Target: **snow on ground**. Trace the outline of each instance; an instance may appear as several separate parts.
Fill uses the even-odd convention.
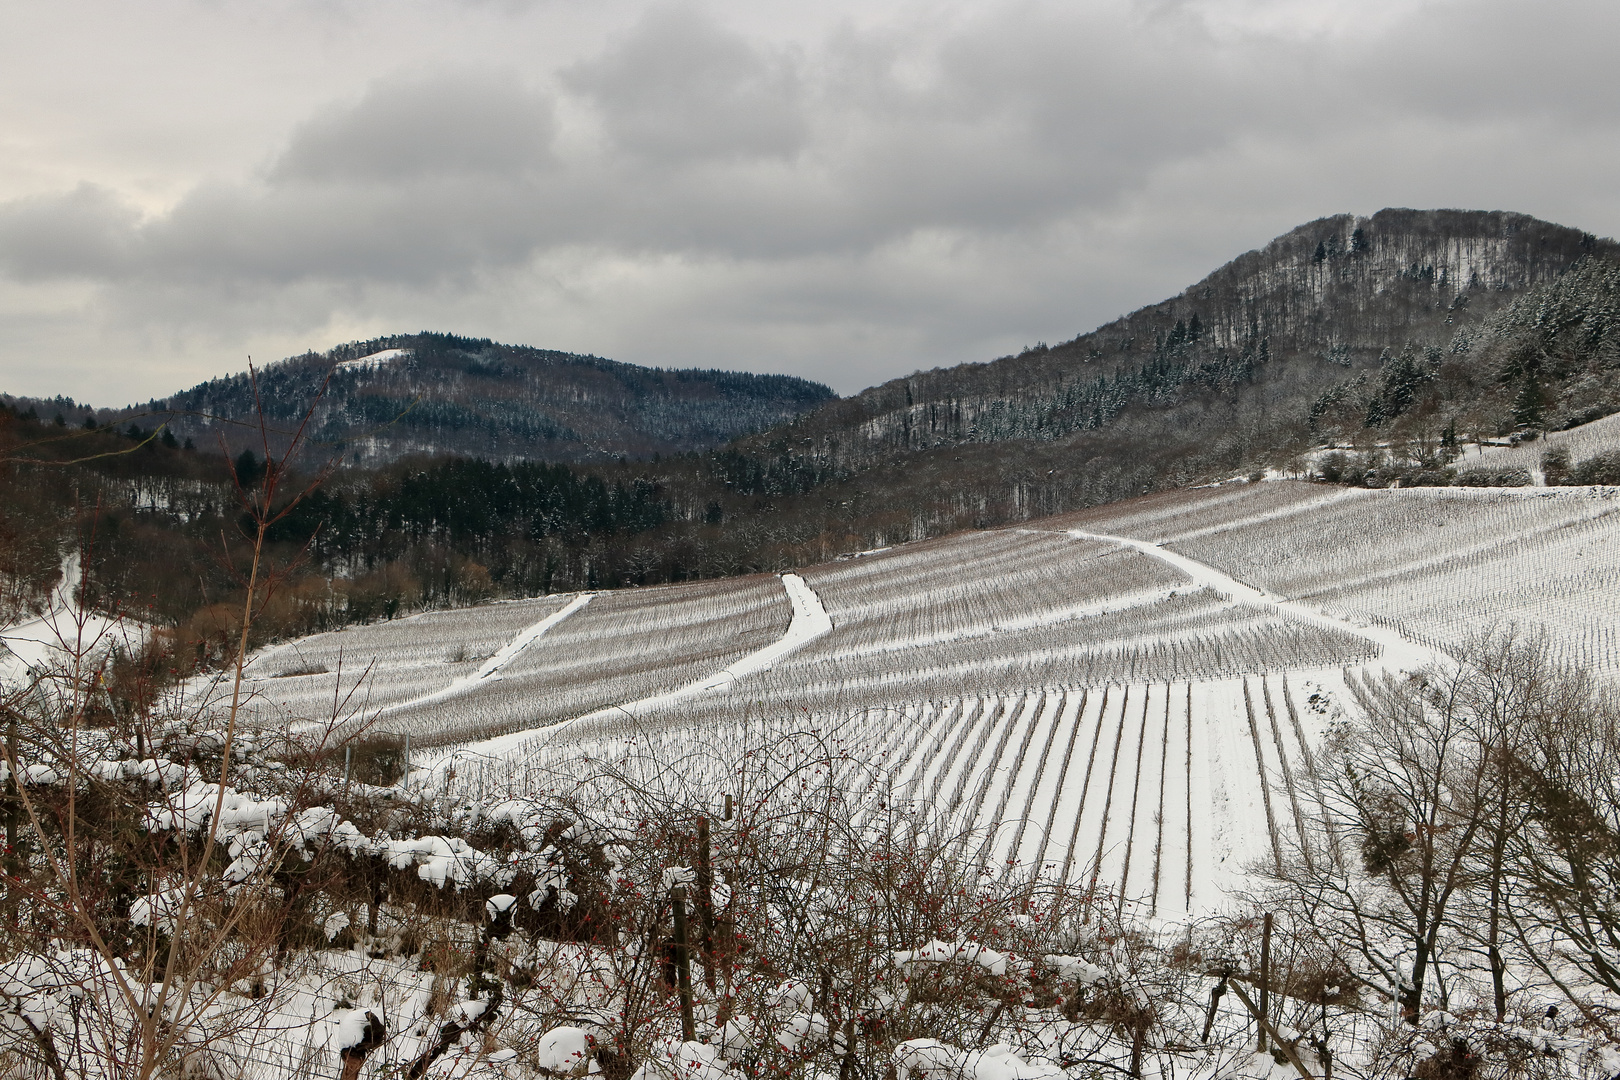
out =
[[[898,812],[960,838],[959,853],[982,866],[1061,876],[1120,908],[1171,920],[1222,908],[1249,871],[1306,842],[1316,740],[1352,696],[1351,682],[1440,664],[1477,629],[1502,616],[1597,650],[1607,641],[1587,624],[1612,617],[1620,587],[1620,492],[1590,489],[1356,491],[1285,482],[1170,493],[1041,523],[892,548],[778,579],[793,614],[786,630],[742,653],[713,645],[714,667],[698,669],[701,653],[672,653],[649,669],[644,692],[536,730],[535,725],[424,755],[447,767],[417,779],[456,788],[458,798],[512,790],[587,791],[608,771],[699,794],[735,790],[738,763],[774,753],[804,736],[839,756],[849,797],[871,828]],[[582,596],[519,628],[478,664],[411,704],[413,718],[453,707],[470,714],[555,669],[604,680],[628,660],[624,637],[671,604],[693,606],[682,618],[700,637],[725,627],[702,612],[757,610],[758,599],[708,584],[601,596],[584,617]],[[623,613],[602,621],[598,606],[611,600]]]
[[[652,727],[577,727],[476,745],[450,755],[466,798],[515,786],[531,792],[578,795],[613,784],[594,773],[598,769],[647,787],[674,781],[686,797],[702,800],[724,790],[751,804],[753,790],[738,787],[738,763],[766,759],[779,748],[805,736],[843,762],[839,786],[862,828],[920,827],[953,840],[955,854],[992,872],[1007,871],[1069,880],[1114,910],[1171,921],[1228,907],[1250,869],[1309,842],[1306,828],[1315,742],[1350,696],[1342,669],[1324,669],[1211,681],[1127,684],[925,703],[844,715],[784,716],[738,724],[697,707]]]
[[[85,668],[92,668],[115,649],[133,652],[141,647],[149,628],[130,618],[115,619],[80,609],[77,596],[80,580],[78,557],[75,553],[64,560],[59,584],[48,595],[43,614],[8,625],[0,625],[0,687],[25,685],[33,670],[74,668],[74,657],[82,658]]]
[[[1588,457],[1620,450],[1620,412],[1565,431],[1546,433],[1534,440],[1513,446],[1471,445],[1465,448],[1464,456],[1454,464],[1460,469],[1489,469],[1493,470],[1522,469],[1529,471],[1537,484],[1545,483],[1540,464],[1543,454],[1554,448],[1561,448],[1567,451],[1572,465]]]
[[[555,626],[587,605],[595,594],[583,593],[574,597],[563,607],[522,630],[509,642],[494,653],[473,672],[456,679],[442,689],[387,707],[380,711],[379,717],[408,708],[425,705],[468,691],[489,679],[499,679],[501,671],[522,651],[536,642]]]
[[[411,355],[413,350],[398,348],[384,350],[351,360],[342,361],[335,365],[334,370],[372,370],[380,368]]]
[[[1248,585],[1213,567],[1168,550],[1164,546],[1146,541],[1071,530],[1069,534],[1079,538],[1118,543],[1162,560],[1185,574],[1195,582],[1227,594],[1235,600],[1272,608],[1305,621],[1342,630],[1368,639],[1379,647],[1383,661],[1406,670],[1417,670],[1431,665],[1443,655],[1434,648],[1388,627],[1367,624],[1327,613],[1296,601],[1287,600],[1265,590]]]
[[[649,699],[649,707],[692,694],[724,689],[746,676],[769,670],[776,662],[803,647],[816,638],[831,631],[833,624],[818,596],[797,574],[782,574],[782,581],[793,607],[793,617],[788,629],[780,640],[735,662],[695,687],[684,688],[660,699]]]
[[[472,692],[390,714],[383,726],[397,734],[410,733],[417,745],[425,746],[542,728],[592,712],[660,696],[704,680],[781,638],[793,619],[793,604],[780,579],[773,574],[604,593],[502,667],[499,680],[485,680]]]
[[[1458,446],[1459,456],[1450,464],[1460,472],[1480,471],[1503,472],[1521,470],[1529,475],[1531,484],[1542,487],[1547,483],[1541,466],[1542,457],[1549,449],[1560,448],[1568,452],[1571,465],[1593,456],[1620,450],[1620,413],[1616,413],[1564,431],[1539,433],[1526,441],[1520,434],[1504,440],[1465,443]],[[1319,470],[1328,454],[1354,454],[1360,452],[1355,446],[1329,446],[1313,449],[1303,456],[1310,470]],[[1267,474],[1267,480],[1281,479],[1281,473],[1271,469]],[[1376,449],[1387,450],[1389,443],[1378,443]]]
[[[146,627],[127,619],[111,619],[97,614],[78,612],[70,608],[55,608],[36,618],[0,629],[0,685],[16,685],[26,680],[31,669],[61,666],[73,656],[99,657],[116,648],[132,653],[144,641]]]
[[[254,654],[245,668],[248,714],[258,723],[278,726],[352,716],[374,717],[379,709],[430,696],[476,674],[516,638],[535,629],[571,601],[566,594],[529,600],[509,601],[468,608],[435,611],[313,635],[267,647]],[[191,681],[186,694],[194,701],[216,699],[229,692],[229,672]]]
[[[1435,634],[1324,592],[1338,579],[1382,583],[1386,575],[1445,555],[1508,546],[1524,564],[1506,586],[1531,597],[1554,570],[1526,552],[1547,551],[1552,565],[1567,564],[1571,536],[1594,551],[1615,532],[1607,500],[1554,492],[1361,492],[1278,483],[1116,507],[1120,530],[1106,530],[1108,507],[1090,512],[1089,528],[1064,530],[1071,541],[1126,551],[1167,568],[1183,597],[1211,595],[1220,610],[1269,612],[1282,622],[1257,624],[1256,634],[1299,623],[1363,642],[1371,660],[1255,669],[1229,677],[1085,680],[1054,684],[1064,665],[1032,668],[1021,691],[1010,674],[994,697],[971,696],[972,653],[932,667],[942,648],[966,643],[990,656],[1034,624],[1069,627],[1113,609],[1131,625],[1152,621],[1140,591],[1086,604],[1036,600],[1035,583],[1024,616],[954,607],[975,589],[1025,594],[1002,536],[970,533],[958,545],[998,553],[976,562],[939,544],[897,549],[817,574],[835,625],[820,641],[769,674],[740,680],[731,697],[756,703],[727,709],[723,692],[690,709],[668,700],[638,725],[603,716],[531,739],[516,737],[478,747],[533,777],[555,776],[582,753],[633,773],[639,759],[683,762],[694,789],[726,786],[726,762],[805,727],[880,771],[854,784],[852,794],[878,802],[896,798],[950,830],[975,832],[962,851],[980,862],[1060,875],[1134,909],[1169,919],[1217,909],[1241,886],[1249,869],[1299,845],[1308,829],[1315,742],[1350,696],[1345,671],[1398,674],[1442,662],[1467,633]],[[1560,591],[1588,589],[1598,609],[1612,610],[1616,580],[1571,569]],[[816,679],[848,677],[862,656],[882,670],[818,697]],[[1468,593],[1426,599],[1480,620]],[[1217,558],[1243,552],[1240,573],[1187,553],[1190,549]],[[1110,562],[1110,581],[1138,581],[1135,564]],[[705,747],[712,764],[686,758],[682,747]],[[1274,580],[1311,593],[1307,600],[1277,590]],[[1047,597],[1070,588],[1066,578],[1048,582]],[[475,775],[498,785],[503,765]],[[1155,640],[1168,643],[1178,632],[1166,626]],[[930,602],[958,614],[928,615]]]
[[[1351,622],[1367,635],[1381,628],[1449,653],[1466,646],[1472,636],[1493,629],[1545,636],[1553,655],[1602,674],[1614,672],[1612,613],[1620,599],[1620,488],[1573,488],[1356,490],[1327,503],[1300,503],[1295,512],[1254,523],[1239,521],[1169,536],[1172,549],[1264,590]]]
[[[832,629],[832,623],[817,595],[797,574],[783,574],[781,580],[793,607],[792,619],[782,638],[704,678],[669,691],[591,712],[547,729],[543,737],[549,740],[555,738],[570,724],[610,718],[635,717],[696,697],[723,692],[744,677],[767,671],[780,660]],[[475,756],[499,756],[522,746],[537,737],[534,731],[522,731],[466,744],[441,760],[448,761],[463,754]]]

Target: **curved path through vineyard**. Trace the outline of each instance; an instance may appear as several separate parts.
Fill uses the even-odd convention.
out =
[[[1298,601],[1288,599],[1244,583],[1214,567],[1169,550],[1160,544],[1135,538],[1095,533],[1079,530],[1067,530],[1067,535],[1079,539],[1113,543],[1128,547],[1164,562],[1185,574],[1196,583],[1227,594],[1236,602],[1271,607],[1306,622],[1346,631],[1364,638],[1379,646],[1384,660],[1392,665],[1409,670],[1427,665],[1444,655],[1431,647],[1417,642],[1392,629],[1362,624],[1318,610]]]
[[[509,752],[542,736],[549,737],[576,723],[616,716],[637,715],[696,696],[723,690],[739,679],[769,669],[774,664],[832,629],[833,624],[818,594],[798,574],[786,573],[780,577],[792,607],[792,618],[782,638],[739,659],[712,675],[669,691],[635,701],[613,705],[540,729],[530,729],[467,744],[448,753],[439,761],[446,764],[457,756],[474,755],[496,756]]]
[[[491,678],[499,679],[499,672],[527,647],[555,626],[587,605],[595,594],[583,593],[578,595],[565,606],[519,632],[511,641],[493,654],[475,671],[434,692],[388,706],[378,713],[379,717],[448,698],[470,690]]]

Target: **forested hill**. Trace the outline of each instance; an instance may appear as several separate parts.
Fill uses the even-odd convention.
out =
[[[374,340],[268,367],[258,385],[273,423],[289,428],[328,371],[337,372],[313,420],[314,465],[338,453],[363,465],[332,476],[273,531],[275,557],[302,568],[265,634],[297,633],[378,614],[501,596],[658,583],[808,565],[845,553],[969,528],[999,525],[1266,468],[1348,484],[1530,484],[1529,471],[1482,473],[1466,442],[1515,434],[1520,441],[1620,411],[1620,267],[1615,244],[1516,214],[1386,211],[1369,219],[1323,218],[1231,263],[1185,293],[1064,344],[987,364],[919,374],[841,401],[817,385],[779,377],[662,371],[432,335]],[[237,579],[216,551],[264,464],[243,452],[246,427],[205,426],[190,413],[250,417],[248,380],[237,376],[176,395],[151,418],[100,414],[95,428],[71,401],[0,401],[0,613],[37,606],[76,547],[104,605],[182,627],[232,600]],[[1575,437],[1559,460],[1540,458],[1550,439],[1522,451],[1550,482],[1608,483],[1620,461],[1606,442]],[[702,453],[652,455],[719,440],[772,411],[806,415]],[[177,432],[155,430],[164,408],[180,409]],[[230,460],[216,453],[220,430],[234,433]],[[1306,454],[1325,443],[1354,446],[1351,453]],[[551,434],[524,434],[523,422],[557,424]]]
[[[348,464],[377,465],[418,453],[447,453],[510,461],[586,462],[702,450],[789,419],[833,397],[827,386],[794,377],[711,370],[664,370],[589,356],[423,332],[357,342],[271,364],[259,372],[258,393],[272,425],[285,431],[295,427],[330,371],[331,380],[314,413],[309,433],[310,457],[335,456]],[[171,413],[175,435],[213,446],[224,433],[232,450],[257,445],[257,435],[241,425],[255,416],[253,390],[246,373],[212,380],[140,409],[155,414]],[[101,419],[123,423],[124,414],[103,415]]]
[[[1043,467],[1084,466],[1114,479],[1098,489],[1057,498],[1058,505],[1118,498],[1141,487],[1216,472],[1305,445],[1367,419],[1386,427],[1397,415],[1366,406],[1389,368],[1411,368],[1418,380],[1443,384],[1441,368],[1494,333],[1491,317],[1533,289],[1550,285],[1583,259],[1603,264],[1620,253],[1616,242],[1512,212],[1383,210],[1369,217],[1339,215],[1308,223],[1230,262],[1180,294],[1053,347],[1044,345],[987,363],[935,369],[885,383],[744,442],[743,449],[781,473],[848,476],[922,452],[1020,440]],[[1523,386],[1463,364],[1448,373],[1472,385],[1455,388],[1440,425],[1454,418],[1467,432],[1496,435],[1524,420],[1511,406]],[[1560,414],[1532,418],[1550,427],[1576,418],[1577,404]],[[1548,407],[1563,408],[1557,387],[1549,389]],[[995,458],[993,451],[979,450],[969,460]],[[1060,443],[1067,449],[1038,450],[1038,443]]]

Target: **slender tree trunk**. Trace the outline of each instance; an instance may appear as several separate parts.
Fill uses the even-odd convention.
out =
[[[1499,948],[1501,891],[1498,868],[1493,870],[1488,928],[1488,960],[1492,979],[1496,1022],[1503,1023],[1506,1011],[1505,962]]]
[[[1142,1078],[1142,1063],[1145,1037],[1147,1032],[1148,1022],[1145,1016],[1137,1019],[1134,1026],[1132,1046],[1129,1070],[1129,1075],[1134,1078]]]
[[[856,1072],[857,1062],[855,1054],[856,1034],[856,1024],[852,1015],[844,1027],[844,1052],[840,1057],[839,1080],[856,1080]]]
[[[6,751],[8,766],[5,787],[6,811],[5,840],[5,874],[14,881],[21,876],[21,862],[17,848],[18,841],[17,828],[20,808],[17,789],[16,770],[18,765],[16,717],[12,716],[7,720]],[[5,909],[7,921],[13,929],[17,929],[19,909],[17,897],[19,890],[13,885],[6,889]]]
[[[715,987],[714,964],[714,935],[715,923],[712,897],[713,891],[713,875],[711,861],[711,844],[709,820],[705,815],[697,820],[697,864],[694,888],[695,912],[698,922],[698,943],[703,965],[703,974],[706,987],[712,993]]]
[[[690,945],[685,908],[685,888],[677,885],[669,891],[673,910],[674,950],[676,987],[679,998],[683,1037],[684,1042],[696,1039],[690,971]]]
[[[1419,1023],[1422,994],[1428,964],[1430,957],[1430,943],[1427,935],[1420,934],[1415,938],[1416,952],[1412,966],[1410,979],[1407,986],[1401,988],[1398,1000],[1401,1017],[1406,1023],[1416,1027]]]
[[[1268,912],[1264,916],[1263,923],[1258,993],[1260,1019],[1257,1050],[1262,1053],[1267,1050],[1266,1024],[1269,1023],[1270,975],[1270,946],[1273,921],[1272,913]]]
[[[1503,1023],[1506,1011],[1505,962],[1499,949],[1503,867],[1508,815],[1507,755],[1504,748],[1498,751],[1501,760],[1498,812],[1495,834],[1493,838],[1487,946],[1488,962],[1491,971],[1496,1022]]]

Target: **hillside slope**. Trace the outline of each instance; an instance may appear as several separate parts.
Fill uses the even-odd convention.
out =
[[[814,566],[780,583],[765,577],[617,592],[438,613],[292,641],[261,653],[248,668],[256,718],[272,727],[356,716],[459,768],[469,791],[524,785],[579,792],[582,759],[648,784],[679,760],[679,784],[695,792],[726,790],[725,762],[807,730],[837,749],[850,802],[866,813],[905,805],[960,839],[960,857],[1112,888],[1157,915],[1195,915],[1221,906],[1255,859],[1279,859],[1306,838],[1290,762],[1312,761],[1330,717],[1372,681],[1465,654],[1482,631],[1540,640],[1549,659],[1612,683],[1618,656],[1610,614],[1620,592],[1620,488],[1348,490],[1323,484],[1238,483],[1155,495],[1015,528],[963,533]],[[784,625],[788,598],[800,586],[826,618],[812,634]],[[781,638],[769,666],[737,664]]]
[[[1387,209],[1367,218],[1344,214],[1311,222],[1235,259],[1171,299],[1138,310],[1070,341],[986,363],[920,372],[825,406],[795,426],[821,436],[852,464],[885,448],[920,450],[957,443],[1017,438],[1051,439],[1104,426],[1132,406],[1173,411],[1180,404],[1212,399],[1247,405],[1245,385],[1265,384],[1274,403],[1279,395],[1298,397],[1342,380],[1348,372],[1377,367],[1386,350],[1398,352],[1408,344],[1447,348],[1464,328],[1476,327],[1518,295],[1556,279],[1586,255],[1620,255],[1620,245],[1519,213]]]
[[[977,507],[977,518],[996,520],[993,502],[1049,513],[1284,460],[1327,438],[1383,438],[1421,418],[1432,443],[1451,420],[1467,435],[1495,436],[1526,420],[1515,406],[1529,380],[1588,374],[1587,334],[1559,336],[1535,324],[1540,307],[1571,313],[1607,298],[1617,243],[1518,213],[1390,209],[1366,218],[1343,214],[1308,223],[1234,260],[1181,293],[1064,343],[981,364],[919,372],[837,401],[739,444],[769,490],[869,475],[889,507],[910,506],[927,513],[992,475],[1002,493]],[[1592,418],[1591,403],[1617,397],[1613,381],[1569,379],[1569,389],[1532,387],[1534,423],[1550,427]],[[905,461],[912,481],[895,486],[881,474]],[[1601,268],[1582,277],[1566,273],[1582,263]],[[918,484],[916,476],[938,473],[945,482]],[[1502,317],[1517,300],[1535,308]],[[1573,279],[1581,288],[1554,288]]]
[[[349,464],[380,464],[418,453],[452,453],[506,461],[586,462],[708,449],[797,415],[834,396],[826,386],[793,377],[712,370],[662,370],[581,355],[440,334],[423,333],[374,339],[286,360],[260,371],[258,396],[274,425],[284,429],[296,424],[329,371],[332,379],[313,417],[311,457],[338,454]],[[222,432],[232,447],[254,445],[243,425],[255,415],[253,391],[246,373],[215,379],[146,406],[144,411],[172,413],[175,434],[213,444]]]
[[[786,569],[866,548],[1037,518],[1269,467],[1355,485],[1501,484],[1542,474],[1541,451],[1568,442],[1570,476],[1589,484],[1620,476],[1620,456],[1599,469],[1582,463],[1605,445],[1584,434],[1525,442],[1530,430],[1557,431],[1620,410],[1620,268],[1614,243],[1517,214],[1387,211],[1368,218],[1323,218],[1238,259],[1176,298],[1142,310],[1069,343],[986,364],[918,374],[840,401],[813,384],[761,376],[659,371],[442,336],[379,339],[268,367],[260,388],[280,428],[335,365],[332,391],[315,416],[312,461],[377,462],[437,450],[499,458],[554,456],[571,464],[521,466],[416,459],[340,475],[280,527],[275,538],[298,551],[309,538],[326,603],[307,629],[372,615],[367,597],[387,595],[386,610],[410,606]],[[101,484],[100,505],[143,517],[147,571],[127,549],[100,569],[118,573],[123,597],[165,605],[165,618],[178,623],[225,585],[174,582],[173,530],[217,539],[216,512],[234,502],[224,462],[214,458],[210,493],[145,483],[139,474],[183,468],[186,451],[148,441],[154,419],[119,416],[119,431],[152,453],[109,457],[113,435],[85,431],[71,401],[16,407],[15,428],[32,455],[80,456],[131,481],[116,491]],[[185,409],[182,433],[207,452],[223,431],[241,450],[251,389],[243,376],[206,384],[162,404]],[[1528,447],[1494,474],[1468,444],[1505,436]],[[791,421],[698,455],[668,456],[795,413]],[[0,533],[22,536],[49,515],[0,512]],[[3,580],[54,574],[59,556],[44,552]],[[14,506],[33,505],[45,471],[11,487]],[[62,480],[56,499],[59,518],[80,489]],[[1349,453],[1309,454],[1324,443],[1355,448]]]

